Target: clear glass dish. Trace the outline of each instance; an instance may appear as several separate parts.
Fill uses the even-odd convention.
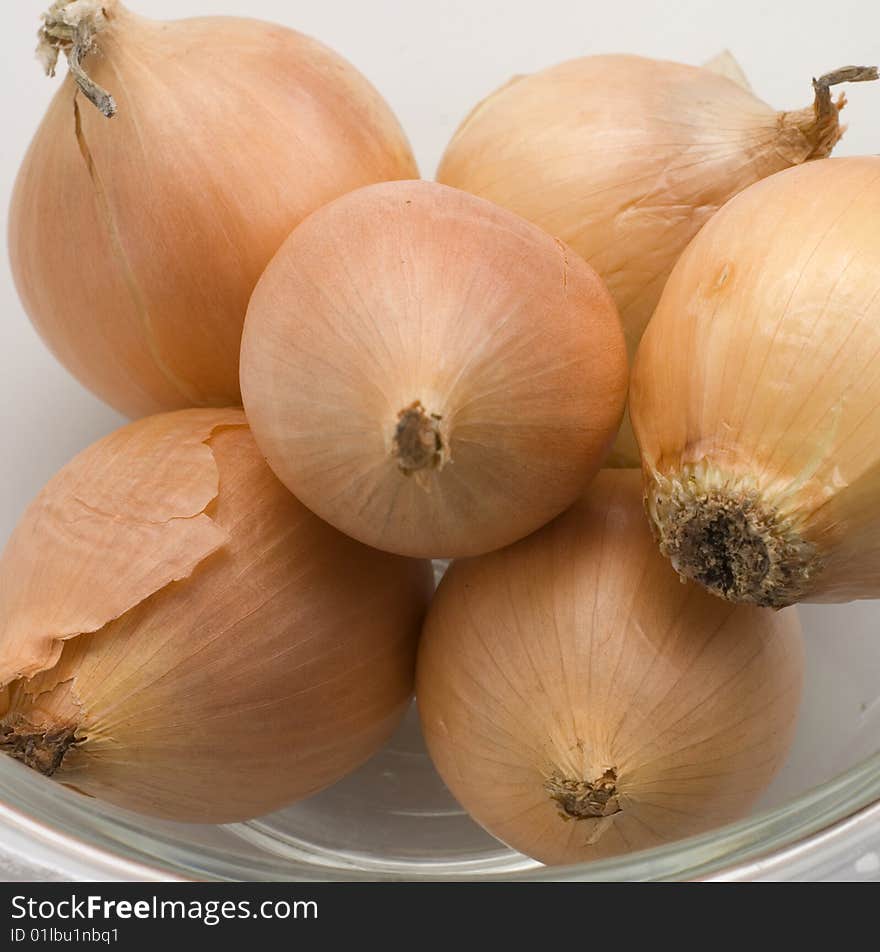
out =
[[[50,856],[53,850],[82,860],[83,866],[134,879],[165,877],[289,881],[419,879],[683,880],[701,878],[817,878],[880,879],[880,859],[873,849],[880,846],[880,638],[876,636],[877,602],[844,606],[811,606],[800,609],[807,642],[806,688],[797,737],[789,760],[751,815],[739,823],[688,840],[608,861],[569,867],[544,867],[498,843],[465,815],[442,784],[425,751],[413,709],[389,745],[360,770],[332,788],[283,812],[248,823],[219,827],[197,827],[153,821],[99,804],[58,786],[5,757],[0,758],[0,831],[24,832]]]

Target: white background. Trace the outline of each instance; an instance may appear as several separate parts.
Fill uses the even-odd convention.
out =
[[[243,14],[282,22],[321,39],[359,67],[384,94],[408,131],[424,175],[430,177],[457,124],[476,102],[514,74],[530,72],[571,57],[600,52],[628,52],[700,64],[728,47],[739,60],[757,94],[778,109],[800,108],[811,101],[810,77],[846,64],[873,65],[880,61],[880,4],[874,0],[799,1],[741,0],[732,3],[565,0],[300,0],[130,0],[134,11],[161,19],[206,14]],[[28,501],[70,456],[119,424],[122,419],[81,388],[52,358],[35,335],[16,297],[7,263],[5,215],[16,170],[58,81],[43,77],[33,54],[39,15],[50,0],[2,0],[3,52],[0,64],[0,212],[4,219],[0,242],[0,542],[4,542]],[[880,720],[876,606],[864,604],[849,608],[813,608],[803,613],[810,636],[806,705],[793,764],[770,795],[770,803],[797,792],[876,748],[875,733]],[[835,154],[880,153],[880,84],[847,87],[846,121],[851,127]]]

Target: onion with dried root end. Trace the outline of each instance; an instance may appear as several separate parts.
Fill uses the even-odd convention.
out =
[[[242,390],[254,436],[274,470],[294,494],[322,518],[369,545],[402,554],[437,558],[481,553],[518,539],[550,520],[578,497],[601,464],[615,434],[624,405],[628,372],[623,338],[613,301],[594,271],[564,245],[508,211],[457,190],[425,181],[375,185],[345,196],[315,213],[294,231],[263,275],[249,307],[242,347]]]
[[[53,352],[77,378],[108,403],[132,417],[187,406],[226,406],[240,403],[238,368],[241,332],[249,297],[263,269],[291,230],[305,216],[337,196],[374,181],[414,178],[419,172],[398,121],[375,89],[346,61],[316,41],[291,30],[259,21],[221,17],[159,22],[134,15],[117,0],[56,0],[42,24],[39,55],[50,73],[63,51],[71,72],[53,100],[24,161],[13,193],[9,234],[13,274],[26,311]]]
[[[566,242],[604,277],[621,313],[631,359],[676,259],[705,222],[731,197],[771,173],[829,154],[842,133],[838,115],[845,98],[832,103],[830,86],[878,78],[876,68],[846,67],[814,80],[814,105],[797,111],[777,112],[744,87],[739,68],[728,54],[704,68],[625,55],[593,56],[574,60],[511,82],[480,104],[464,122],[447,149],[437,179],[512,209]],[[611,456],[614,465],[638,465],[638,450],[627,418]]]
[[[661,546],[679,572],[725,598],[779,607],[799,601],[843,601],[880,595],[880,157],[834,159],[783,172],[751,187],[721,210],[694,240],[673,272],[639,350],[631,394],[631,411],[642,454],[649,514]]]
[[[52,479],[24,515],[0,560],[0,750],[78,791],[148,815],[193,822],[229,822],[261,815],[322,789],[361,764],[388,739],[411,700],[418,628],[433,587],[430,565],[371,551],[318,520],[277,482],[257,450],[240,410],[191,410],[149,418],[119,430],[85,450]]]
[[[454,563],[441,584],[427,617],[419,652],[416,694],[429,750],[445,782],[464,807],[487,830],[516,849],[548,864],[583,862],[650,847],[711,829],[745,815],[785,759],[793,734],[802,683],[802,641],[795,609],[777,612],[715,600],[696,585],[683,585],[656,549],[644,517],[638,472],[605,470],[575,507],[529,538],[491,555]]]

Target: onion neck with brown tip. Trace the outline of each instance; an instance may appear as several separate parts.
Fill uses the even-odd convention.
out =
[[[838,114],[847,102],[843,93],[836,101],[832,101],[830,90],[834,86],[844,83],[871,81],[878,80],[878,67],[846,66],[813,79],[814,101],[811,106],[801,110],[781,113],[779,117],[780,128],[783,132],[788,129],[796,129],[812,148],[803,161],[828,157],[843,134]]]
[[[54,76],[59,55],[62,51],[67,59],[70,72],[80,90],[86,97],[106,118],[116,116],[117,106],[113,95],[93,81],[83,67],[84,59],[96,49],[98,35],[109,26],[112,19],[125,9],[115,0],[87,0],[74,3],[69,0],[56,0],[43,16],[43,22],[38,35],[37,54],[48,76]]]

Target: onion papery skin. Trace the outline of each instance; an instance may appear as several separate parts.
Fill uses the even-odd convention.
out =
[[[152,817],[199,823],[229,823],[268,813],[328,786],[361,764],[387,740],[407,708],[412,695],[417,637],[433,585],[430,564],[377,553],[336,532],[298,503],[273,476],[257,450],[240,410],[186,410],[140,420],[95,444],[60,471],[26,512],[0,560],[0,745],[1,750],[80,792]]]
[[[241,332],[249,297],[262,271],[293,226],[325,202],[375,180],[412,178],[418,174],[411,150],[395,117],[374,88],[347,62],[321,44],[294,31],[254,20],[220,17],[161,22],[138,17],[114,0],[107,0],[105,24],[84,64],[91,77],[114,94],[119,110],[109,122],[66,77],[31,143],[15,186],[10,213],[9,243],[13,273],[24,307],[41,336],[61,362],[97,396],[130,417],[183,407],[240,405],[238,367]]]
[[[841,135],[836,104],[818,117],[813,108],[779,113],[737,82],[710,69],[628,55],[600,55],[572,60],[508,83],[477,106],[454,135],[439,167],[437,180],[505,206],[565,241],[604,278],[617,304],[625,331],[631,360],[673,266],[693,236],[727,200],[761,178],[808,160],[827,156]],[[627,417],[611,456],[612,465],[638,466],[638,449]]]
[[[561,243],[510,212],[462,192],[426,181],[373,185],[331,203],[294,230],[261,279],[250,304],[242,347],[242,391],[254,436],[278,476],[300,500],[337,528],[372,546],[405,555],[436,558],[475,554],[505,545],[546,523],[577,498],[600,466],[617,430],[625,401],[628,372],[623,337],[612,299],[595,272]]]
[[[631,407],[643,461],[648,508],[659,542],[678,570],[726,598],[778,607],[800,601],[838,602],[880,596],[880,376],[877,371],[880,340],[880,157],[837,158],[787,171],[755,185],[727,205],[702,231],[677,264],[640,348],[631,391]]]
[[[655,846],[717,827],[744,815],[782,763],[791,743],[802,684],[802,643],[795,609],[777,612],[715,600],[694,584],[683,585],[656,549],[643,514],[639,472],[605,470],[577,505],[534,535],[496,553],[454,563],[440,585],[427,617],[419,653],[416,693],[427,744],[444,782],[474,819],[506,844],[546,864],[581,863]]]

